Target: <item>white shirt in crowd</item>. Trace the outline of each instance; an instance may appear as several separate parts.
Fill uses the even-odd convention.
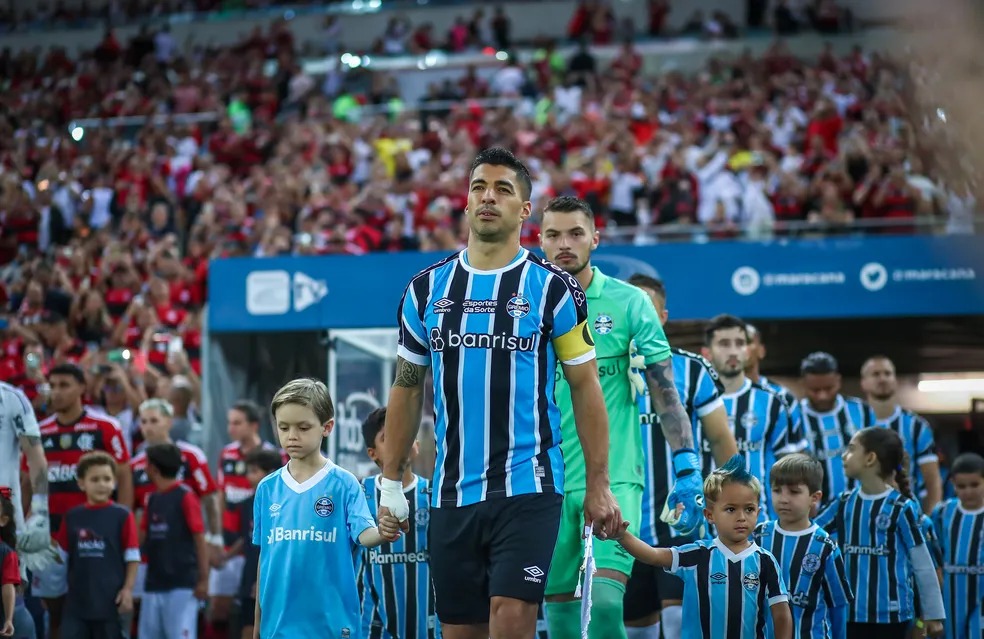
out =
[[[616,170],[610,174],[611,186],[610,193],[609,208],[613,211],[625,213],[633,212],[635,209],[635,191],[646,183],[642,179],[638,174],[627,172],[620,172]]]

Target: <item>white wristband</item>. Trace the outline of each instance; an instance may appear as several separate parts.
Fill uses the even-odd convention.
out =
[[[34,514],[44,513],[46,516],[49,512],[48,497],[46,494],[33,494],[31,502],[31,513]]]
[[[404,493],[402,481],[389,479],[380,477],[380,489],[379,506],[387,508],[394,517],[401,522],[407,520],[409,515],[409,505]]]
[[[205,540],[208,545],[224,547],[224,542],[222,534],[213,533],[205,534]]]
[[[394,480],[382,477],[380,477],[380,488],[381,492],[390,492],[402,494],[403,492],[403,484],[401,480]]]

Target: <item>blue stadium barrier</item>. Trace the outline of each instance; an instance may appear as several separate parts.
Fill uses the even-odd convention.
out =
[[[979,236],[926,236],[922,237],[880,237],[776,241],[767,243],[729,242],[602,247],[592,261],[609,274],[624,279],[637,272],[660,276],[667,286],[673,320],[708,318],[724,311],[751,319],[796,319],[984,315],[984,251]],[[414,274],[443,257],[440,253],[394,253],[359,256],[338,256],[218,259],[210,264],[208,328],[213,332],[264,332],[396,326],[397,306],[406,284]]]

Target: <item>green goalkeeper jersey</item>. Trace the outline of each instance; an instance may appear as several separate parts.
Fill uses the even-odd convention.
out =
[[[610,434],[609,472],[611,484],[626,483],[644,484],[644,459],[638,406],[634,399],[629,376],[630,349],[633,340],[639,354],[644,357],[646,366],[670,358],[670,348],[655,308],[649,298],[642,290],[619,279],[606,276],[593,266],[593,277],[586,291],[588,314],[587,324],[594,340],[601,385],[608,415]],[[555,398],[562,416],[562,449],[565,465],[565,492],[585,490],[586,486],[585,462],[575,423],[569,387],[559,363],[555,375]]]

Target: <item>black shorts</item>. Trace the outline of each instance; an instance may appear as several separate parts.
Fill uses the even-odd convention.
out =
[[[255,625],[255,610],[256,600],[253,598],[239,598],[240,608],[240,624],[243,626],[251,626]]]
[[[431,508],[429,531],[430,569],[435,591],[437,617],[442,623],[468,625],[488,623],[490,615],[490,597],[501,596],[537,603],[543,601],[546,579],[557,538],[563,497],[555,493],[543,494],[530,494],[491,500],[463,507]]]
[[[623,620],[630,621],[641,619],[661,610],[661,601],[683,601],[684,585],[682,579],[656,566],[636,561],[626,587],[623,609]],[[681,546],[693,541],[685,538],[672,538],[669,542],[659,547]]]

